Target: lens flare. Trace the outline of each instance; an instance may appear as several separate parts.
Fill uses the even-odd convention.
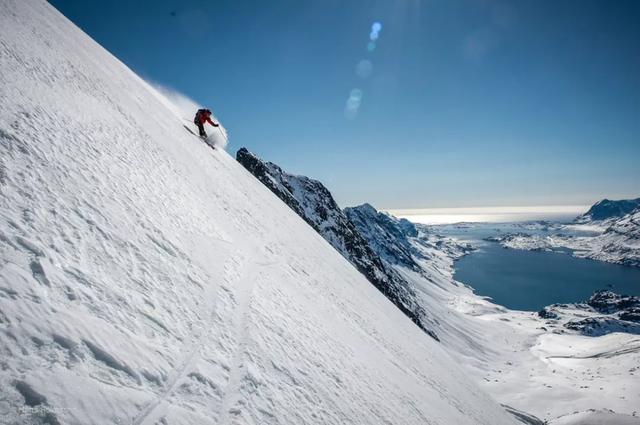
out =
[[[359,88],[355,88],[351,90],[350,94],[350,98],[353,98],[358,99],[359,102],[362,98],[363,94],[362,90],[358,89]]]
[[[356,118],[361,104],[363,93],[361,89],[355,88],[351,90],[350,95],[346,102],[345,109],[345,118],[352,120]]]
[[[362,59],[357,65],[356,70],[356,74],[360,77],[364,79],[368,78],[372,73],[373,71],[373,66],[372,62],[366,59]]]
[[[359,109],[360,105],[360,100],[355,98],[350,97],[347,101],[346,107],[351,110],[355,110]]]
[[[380,22],[374,22],[372,25],[370,35],[370,40],[372,41],[376,41],[379,37],[379,33],[381,30],[382,26]]]
[[[353,88],[350,92],[349,96],[345,103],[344,114],[347,119],[352,120],[356,118],[359,112],[360,107],[362,103],[363,91],[358,88]],[[372,23],[368,41],[366,47],[368,53],[373,53],[377,47],[376,41],[378,40],[382,26],[380,22],[376,21]],[[373,72],[373,63],[368,59],[361,59],[356,66],[356,75],[363,79],[369,78]],[[373,55],[367,55],[370,57]]]

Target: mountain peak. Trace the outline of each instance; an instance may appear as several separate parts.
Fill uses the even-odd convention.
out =
[[[622,217],[630,213],[640,206],[640,198],[635,199],[615,200],[604,199],[595,203],[586,213],[576,218],[576,222],[581,223],[585,223],[595,221],[601,221],[609,219]]]
[[[360,205],[352,208],[362,210],[360,211],[365,212],[371,214],[377,214],[378,212],[378,210],[370,204],[368,203],[364,203]]]

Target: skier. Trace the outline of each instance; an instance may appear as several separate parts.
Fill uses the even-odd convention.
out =
[[[199,109],[196,113],[194,119],[194,123],[198,126],[200,137],[204,138],[208,137],[204,129],[204,124],[207,122],[215,127],[219,127],[219,123],[214,123],[211,119],[211,111],[208,109]]]

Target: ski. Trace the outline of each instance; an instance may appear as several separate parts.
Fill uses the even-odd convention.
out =
[[[209,136],[200,136],[193,132],[192,129],[185,125],[182,126],[188,131],[188,132],[196,137],[201,141],[203,142],[212,149],[215,150],[216,150],[214,145],[210,144],[207,140],[207,137]]]

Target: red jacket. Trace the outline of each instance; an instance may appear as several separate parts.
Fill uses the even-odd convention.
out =
[[[196,121],[203,125],[207,122],[212,125],[215,126],[219,126],[210,119],[211,114],[209,113],[198,113],[196,116]]]

